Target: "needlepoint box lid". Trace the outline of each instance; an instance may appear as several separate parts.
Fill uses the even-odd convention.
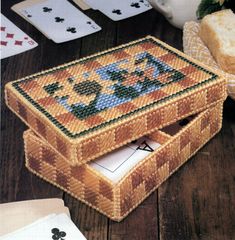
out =
[[[155,38],[149,36],[144,38],[79,60],[8,83],[5,88],[7,105],[31,128],[69,161],[73,165],[85,163],[142,136],[168,125],[182,118],[201,111],[226,98],[225,80],[215,72]]]

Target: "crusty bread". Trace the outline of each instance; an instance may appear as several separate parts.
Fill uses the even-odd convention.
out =
[[[225,71],[230,73],[235,74],[235,14],[229,9],[217,12],[208,15],[203,18],[200,26],[199,35],[204,43],[206,44],[215,59],[220,67]]]

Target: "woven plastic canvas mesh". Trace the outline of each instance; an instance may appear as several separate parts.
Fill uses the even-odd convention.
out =
[[[156,129],[169,124],[183,117],[199,111],[224,98],[226,94],[223,80],[218,75],[190,59],[178,51],[151,37],[142,39],[81,60],[70,63],[8,84],[6,88],[7,102],[11,109],[15,112],[33,129],[69,160],[76,164],[85,162]]]
[[[113,183],[108,179],[92,168],[87,163],[80,166],[73,166],[67,162],[60,154],[52,148],[42,139],[37,136],[30,130],[24,133],[26,165],[30,171],[44,179],[69,193],[73,196],[80,200],[116,221],[120,221],[132,211],[136,207],[152,192],[205,144],[210,139],[220,130],[222,123],[222,108],[223,104],[222,102],[198,114],[192,121],[176,134],[171,136],[161,131],[153,132],[149,137],[160,143],[161,147],[157,149],[140,162],[117,183]]]

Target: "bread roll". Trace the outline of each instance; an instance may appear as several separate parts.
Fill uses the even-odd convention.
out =
[[[235,14],[229,9],[217,12],[208,15],[203,18],[200,26],[199,35],[204,43],[209,49],[215,59],[220,67],[225,71],[229,73],[235,74]]]

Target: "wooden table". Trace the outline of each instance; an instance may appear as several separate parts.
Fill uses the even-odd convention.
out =
[[[84,38],[61,44],[56,44],[46,38],[36,29],[12,11],[9,7],[20,1],[9,0],[2,3],[2,13],[40,44],[36,49],[2,60],[2,102],[1,140],[0,199],[2,203],[20,200],[55,197],[62,198],[71,211],[72,219],[87,238],[92,239],[130,240],[135,239],[145,240],[156,239],[162,240],[209,239],[227,240],[235,239],[235,104],[230,98],[225,103],[223,126],[222,130],[191,159],[182,167],[125,219],[120,223],[114,222],[69,195],[28,172],[24,165],[24,155],[22,133],[27,127],[5,106],[3,91],[5,83],[45,69],[89,55],[129,41],[137,39],[150,34],[155,36],[175,47],[182,50],[182,31],[173,27],[157,12],[153,10],[132,18],[118,22],[112,21],[99,12],[91,10],[85,12],[102,27],[102,31]]]

